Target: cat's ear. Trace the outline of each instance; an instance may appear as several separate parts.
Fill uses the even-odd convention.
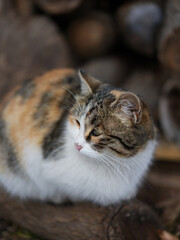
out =
[[[102,83],[98,80],[87,74],[83,71],[82,70],[78,70],[78,74],[81,82],[81,94],[84,95],[88,95],[93,93],[101,84]]]
[[[116,99],[111,105],[117,114],[118,113],[123,118],[127,118],[132,120],[134,123],[138,123],[141,121],[142,113],[141,103],[139,98],[134,93],[128,92],[119,92],[119,95],[116,94]]]

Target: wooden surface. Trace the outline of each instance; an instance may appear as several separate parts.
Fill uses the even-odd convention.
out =
[[[158,146],[155,153],[155,158],[159,160],[171,161],[175,161],[180,162],[180,147],[176,145],[171,142],[165,141],[161,141],[158,145]]]
[[[0,77],[1,75],[0,84],[0,97],[2,98],[3,95],[14,87],[21,83],[46,71],[51,69],[63,67],[71,67],[71,58],[68,46],[63,35],[59,32],[57,28],[54,24],[49,18],[40,16],[36,17],[34,16],[29,18],[25,21],[21,21],[23,20],[15,14],[9,14],[11,15],[0,16]]]
[[[164,67],[168,67],[174,71],[180,71],[180,63],[179,59],[180,53],[180,43],[179,45],[180,39],[180,5],[179,0],[168,0],[167,2],[166,0],[165,14],[165,18],[161,33],[159,37],[159,58],[161,62],[166,66]]]
[[[48,13],[53,14],[61,14],[68,13],[74,10],[79,7],[80,3],[81,5],[82,0],[49,0],[32,0],[36,3],[37,3],[40,8]]]
[[[97,11],[95,12],[91,12],[91,14],[88,14],[81,16],[76,20],[71,23],[68,29],[68,36],[69,42],[70,42],[75,53],[79,56],[83,58],[95,57],[100,55],[105,52],[112,46],[114,39],[114,27],[113,22],[109,14],[104,13],[104,12]]]
[[[1,192],[0,199],[0,216],[5,219],[16,223],[17,224],[46,239],[57,240],[61,239],[62,240],[86,240],[90,239],[97,240],[113,239],[136,240],[145,239],[154,240],[158,240],[157,230],[162,229],[160,221],[152,209],[147,205],[137,200],[124,202],[122,205],[118,206],[104,208],[85,203],[79,203],[72,205],[67,205],[65,206],[61,205],[57,206],[45,203],[31,202],[22,202],[17,199],[14,199]]]

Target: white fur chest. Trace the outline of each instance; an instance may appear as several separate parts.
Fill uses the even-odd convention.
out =
[[[145,150],[138,154],[134,158],[124,159],[119,159],[119,164],[113,165],[104,165],[103,163],[87,157],[82,154],[75,149],[72,139],[69,138],[65,147],[65,151],[62,158],[56,161],[49,161],[43,164],[43,174],[45,178],[54,188],[56,192],[54,195],[59,194],[59,199],[69,198],[74,201],[87,200],[104,205],[112,204],[131,197],[135,194],[138,186],[141,182],[141,179],[145,173],[151,161],[153,150],[154,152],[155,142],[149,142]]]
[[[135,194],[138,186],[141,182],[141,179],[147,170],[151,160],[155,145],[155,141],[150,141],[144,150],[133,158],[123,159],[115,159],[120,161],[113,164],[114,168],[109,162],[109,166],[104,164],[103,162],[97,161],[95,159],[86,157],[74,147],[73,140],[69,137],[67,140],[65,147],[60,154],[59,159],[43,159],[41,150],[30,144],[24,148],[25,168],[27,178],[23,179],[14,176],[10,177],[3,176],[2,181],[8,190],[12,193],[23,198],[31,198],[54,201],[59,203],[63,201],[67,198],[75,201],[88,200],[103,205],[112,204],[131,197]]]

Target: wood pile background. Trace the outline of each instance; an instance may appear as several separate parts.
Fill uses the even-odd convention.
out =
[[[54,68],[68,67],[81,68],[103,81],[134,92],[143,97],[150,107],[157,127],[160,143],[155,156],[157,160],[145,180],[148,184],[144,184],[136,199],[129,202],[124,202],[122,206],[102,208],[88,204],[79,204],[71,206],[55,206],[48,204],[26,202],[22,203],[7,196],[2,192],[0,196],[0,239],[37,239],[41,238],[53,240],[60,239],[123,239],[127,240],[134,239],[153,239],[169,240],[177,239],[180,234],[180,89],[180,2],[176,0],[126,0],[121,1],[115,0],[6,0],[0,0],[0,98],[13,87],[37,75]]]

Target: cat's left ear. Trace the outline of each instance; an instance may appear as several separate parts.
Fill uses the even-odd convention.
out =
[[[89,75],[83,71],[82,70],[78,70],[78,74],[81,82],[81,94],[84,95],[88,95],[93,93],[101,84],[102,83],[98,80]]]
[[[120,118],[131,119],[134,123],[138,123],[141,121],[142,115],[142,111],[141,102],[137,95],[133,94],[135,93],[127,92],[119,92],[119,96],[118,97],[116,91],[113,92],[116,94],[113,94],[117,97],[116,99],[111,105],[112,108],[116,110],[114,111],[119,114],[122,117]]]

